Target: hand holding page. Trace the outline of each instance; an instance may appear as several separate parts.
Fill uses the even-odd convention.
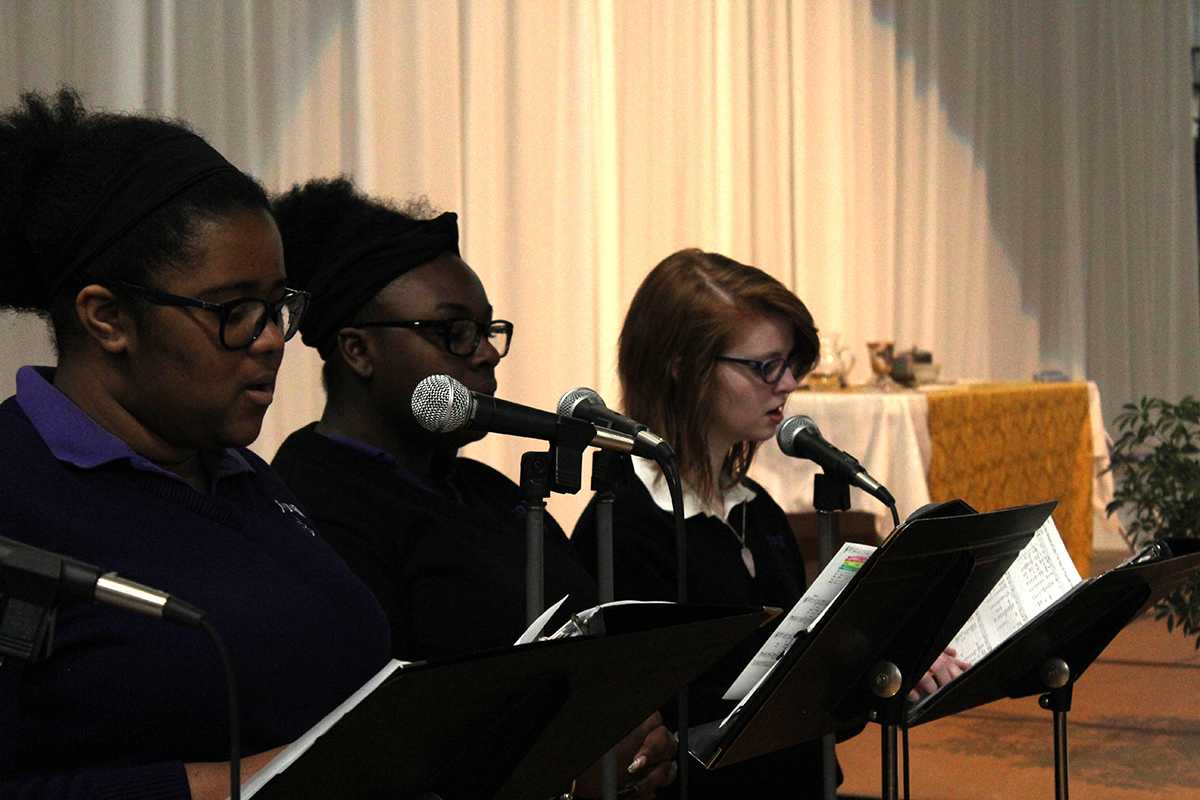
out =
[[[1192,540],[1177,551],[1175,543],[1159,542],[1156,546],[1099,575],[1079,582],[987,653],[967,673],[906,710],[908,725],[925,724],[1005,697],[1016,698],[1042,694],[1052,688],[1042,670],[1050,657],[1067,663],[1071,685],[1076,682],[1116,636],[1132,620],[1191,577],[1200,566],[1200,544]]]
[[[1024,625],[1082,581],[1063,543],[1052,518],[1047,519],[1013,564],[951,641],[950,646],[956,650],[959,658],[975,664]]]

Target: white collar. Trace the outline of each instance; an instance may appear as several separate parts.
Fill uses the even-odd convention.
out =
[[[685,481],[682,486],[684,513],[685,519],[701,514],[717,517],[724,522],[733,508],[742,503],[752,501],[756,496],[756,492],[744,484],[739,482],[725,490],[720,497],[723,513],[718,516],[713,509],[702,502],[699,496]],[[673,509],[667,483],[658,465],[652,460],[634,456],[632,460],[635,474],[647,490],[656,506],[670,513]]]

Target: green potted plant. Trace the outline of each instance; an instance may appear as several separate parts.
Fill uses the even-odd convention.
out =
[[[1120,434],[1112,447],[1111,460],[1115,481],[1114,500],[1106,506],[1109,515],[1117,513],[1136,549],[1166,536],[1200,538],[1200,400],[1187,395],[1177,404],[1154,398],[1143,398],[1137,403],[1125,404],[1114,422]],[[1186,636],[1196,636],[1196,647],[1200,650],[1200,578],[1195,577],[1160,603],[1156,610],[1156,619],[1165,619],[1169,632],[1179,627]]]

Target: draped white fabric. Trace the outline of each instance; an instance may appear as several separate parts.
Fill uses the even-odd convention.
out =
[[[498,315],[518,324],[512,354],[499,371],[503,396],[547,408],[570,386],[590,384],[616,403],[615,344],[625,306],[643,276],[660,258],[684,245],[718,250],[774,273],[807,300],[823,330],[840,331],[860,355],[857,378],[866,379],[864,341],[882,337],[933,349],[948,377],[1019,378],[1049,367],[1098,382],[1110,416],[1119,403],[1147,393],[1176,398],[1200,385],[1200,303],[1190,110],[1189,11],[1186,1],[906,0],[867,2],[588,2],[581,0],[418,2],[177,1],[45,2],[0,0],[0,100],[7,107],[22,89],[74,84],[97,106],[158,111],[188,119],[230,158],[276,190],[312,176],[351,172],[368,192],[403,198],[416,192],[462,215],[464,255],[482,276]],[[323,404],[316,356],[297,342],[289,348],[281,389],[256,448],[269,457],[287,432],[317,417]],[[50,358],[34,322],[0,320],[0,389],[10,389],[16,365]],[[512,475],[525,442],[491,436],[474,450]],[[556,506],[568,523],[579,501]]]

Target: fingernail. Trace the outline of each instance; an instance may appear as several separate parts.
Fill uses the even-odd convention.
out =
[[[646,764],[646,756],[638,755],[630,764],[627,769],[627,773],[635,773]]]
[[[667,784],[670,784],[674,782],[677,776],[678,770],[678,766],[677,762],[672,761],[670,765],[667,781]]]

